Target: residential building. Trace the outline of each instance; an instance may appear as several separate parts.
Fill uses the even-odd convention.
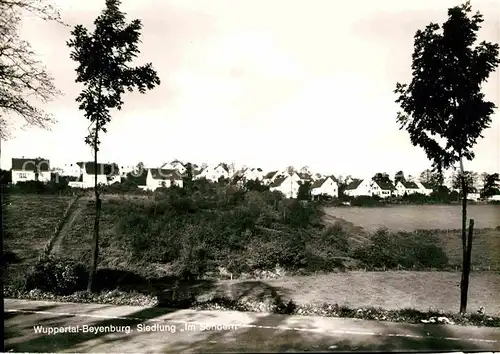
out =
[[[388,182],[375,181],[371,180],[370,183],[371,191],[373,196],[377,196],[381,198],[387,198],[393,195],[395,188],[392,182],[386,181]]]
[[[424,195],[429,196],[432,194],[433,190],[432,186],[429,184],[424,182],[416,181],[415,182],[419,188],[419,193]]]
[[[243,168],[243,169],[239,171],[247,181],[250,180],[262,180],[264,176],[263,170],[259,168]]]
[[[272,183],[274,180],[278,175],[279,171],[275,170],[277,171],[271,171],[267,173],[264,175],[262,180],[264,184],[268,185],[272,184]]]
[[[95,183],[95,173],[97,170],[97,183],[103,185],[107,185],[122,181],[119,172],[119,166],[115,163],[99,163],[95,164],[94,162],[76,162],[80,169],[80,175],[77,181],[73,182],[69,182],[69,187],[80,188],[90,188],[94,187]]]
[[[287,176],[281,176],[276,178],[270,185],[270,191],[278,191],[284,194],[286,198],[296,198],[297,196],[300,185],[297,178],[294,178],[292,174]]]
[[[50,164],[49,160],[42,158],[26,158],[12,158],[12,166],[11,170],[12,176],[12,184],[15,184],[19,182],[36,181],[45,182],[49,182],[51,179]]]
[[[226,164],[222,163],[217,164],[219,165],[214,166],[210,166],[210,165],[205,168],[198,174],[196,176],[197,179],[204,178],[208,180],[213,182],[217,182],[220,178],[222,178],[226,179],[230,177],[229,168]]]
[[[142,189],[155,191],[158,188],[163,187],[168,188],[173,186],[177,186],[183,189],[183,180],[181,175],[178,170],[174,169],[150,168],[152,169],[147,169],[146,186],[140,186]]]
[[[344,191],[345,195],[353,197],[366,196],[372,196],[373,194],[371,188],[371,184],[369,179],[351,179],[351,181],[346,187]]]
[[[161,166],[161,169],[174,169],[178,171],[181,175],[185,173],[186,172],[186,168],[182,162],[176,159],[172,161]]]
[[[396,183],[395,190],[395,195],[400,196],[415,194],[419,193],[420,195],[421,193],[421,189],[415,182],[407,181],[401,181],[401,180]]]
[[[312,185],[311,194],[313,198],[317,196],[324,195],[337,198],[338,196],[338,182],[330,176],[314,181]]]

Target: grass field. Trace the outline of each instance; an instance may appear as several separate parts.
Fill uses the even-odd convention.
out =
[[[389,271],[385,272],[351,272],[301,277],[287,277],[277,280],[255,281],[252,292],[246,290],[245,285],[253,281],[218,281],[214,291],[233,297],[248,296],[258,298],[271,288],[276,289],[283,299],[292,299],[298,303],[326,302],[355,307],[368,306],[378,306],[388,309],[395,309],[409,307],[424,311],[431,309],[455,312],[458,308],[460,274],[452,272],[418,272]],[[5,249],[13,252],[21,258],[21,262],[10,266],[11,274],[20,274],[35,261],[43,247],[52,235],[65,209],[70,202],[71,197],[52,197],[28,196],[11,196],[7,202],[4,224],[6,228]],[[131,253],[117,242],[115,213],[121,202],[130,203],[132,198],[110,197],[104,197],[101,221],[100,254],[99,267],[128,269],[142,275],[161,276],[162,265],[152,264],[134,264],[131,260]],[[94,202],[89,198],[82,198],[77,202],[72,223],[57,249],[57,254],[87,262],[90,258],[90,249],[94,212]],[[475,309],[485,305],[487,313],[496,314],[500,313],[500,272],[473,272],[471,276],[469,309]],[[500,253],[500,230],[477,230],[473,252],[473,264],[478,265],[492,264],[499,261]],[[440,232],[442,244],[451,262],[459,264],[461,259],[461,245],[458,231],[449,232],[444,230]],[[352,243],[366,242],[368,236],[364,229],[344,221],[349,227]],[[135,198],[137,203],[148,203],[147,198]],[[329,221],[336,221],[330,217]]]
[[[432,230],[433,229],[456,229],[461,227],[461,205],[455,205],[394,205],[383,207],[331,207],[325,208],[325,212],[331,216],[341,218],[360,226],[368,230],[373,230],[379,227],[385,227],[391,230],[398,231],[410,231],[420,229]],[[484,204],[469,204],[467,209],[468,217],[475,219],[475,227],[479,229],[490,228],[495,228],[500,225],[500,205]]]
[[[5,197],[4,204],[4,218],[3,223],[5,232],[4,237],[4,250],[13,252],[20,261],[10,265],[6,274],[6,281],[10,282],[21,276],[28,267],[35,262],[46,244],[54,234],[55,230],[62,218],[65,210],[71,202],[72,197],[56,196],[46,196],[32,195],[26,196],[13,195]]]
[[[452,272],[420,272],[402,271],[366,272],[350,271],[352,272],[327,274],[314,276],[297,276],[265,281],[265,286],[254,286],[251,292],[247,291],[248,287],[241,281],[221,281],[215,290],[233,298],[244,296],[255,298],[261,298],[269,295],[269,288],[274,288],[283,300],[291,299],[297,304],[326,303],[337,304],[352,307],[381,307],[385,309],[398,309],[411,308],[422,311],[437,310],[448,312],[457,312],[459,308],[460,288],[460,273]],[[468,307],[470,311],[476,311],[483,305],[487,314],[500,316],[500,272],[479,272],[471,274],[469,289],[469,298]]]

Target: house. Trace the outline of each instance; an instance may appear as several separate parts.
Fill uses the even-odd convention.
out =
[[[371,184],[369,179],[352,179],[350,183],[346,186],[344,191],[345,195],[353,197],[366,196],[372,196]]]
[[[174,169],[178,171],[181,175],[185,173],[186,172],[186,168],[182,162],[176,159],[172,161],[171,162],[163,164],[160,168],[163,169]]]
[[[262,180],[264,176],[263,170],[259,168],[245,168],[241,170],[240,171],[245,179],[248,181],[249,180]]]
[[[12,177],[12,184],[15,184],[19,182],[36,181],[45,182],[49,182],[51,179],[50,164],[49,160],[42,158],[26,158],[12,158],[12,165],[11,169]]]
[[[153,191],[161,187],[170,188],[168,187],[177,186],[183,189],[183,180],[181,175],[178,170],[174,169],[151,168],[153,169],[147,169],[146,186],[140,186],[140,188]]]
[[[393,183],[388,181],[388,182],[375,181],[371,180],[370,184],[372,195],[377,196],[381,198],[385,198],[390,197],[395,189]]]
[[[338,182],[330,176],[317,180],[312,184],[311,193],[312,197],[323,195],[327,195],[333,197],[338,198]]]
[[[94,187],[95,183],[95,173],[97,169],[97,183],[102,185],[106,185],[121,181],[121,178],[119,174],[119,166],[115,163],[97,163],[97,165],[93,162],[76,162],[80,169],[80,176],[76,182],[69,182],[69,186],[75,188],[90,188]]]
[[[222,163],[217,164],[219,165],[213,166],[208,166],[201,170],[202,171],[198,174],[196,175],[196,179],[205,178],[208,180],[214,182],[216,182],[221,178],[227,179],[231,177],[230,176],[229,168],[226,164]]]
[[[277,176],[278,176],[279,172],[279,171],[275,170],[277,171],[271,171],[264,175],[262,180],[264,184],[268,185],[272,184],[272,183]]]
[[[429,184],[424,182],[416,181],[415,182],[419,188],[419,193],[424,195],[429,196],[432,194],[433,190],[432,186]]]
[[[278,191],[284,194],[286,198],[296,198],[297,196],[300,185],[297,178],[294,178],[292,174],[287,176],[281,176],[276,178],[270,185],[270,191]]]
[[[421,193],[421,189],[415,182],[407,181],[401,181],[401,180],[396,183],[395,189],[395,193],[397,196],[401,196],[414,194]]]
[[[60,169],[59,173],[61,176],[78,177],[80,176],[81,172],[81,168],[76,164],[78,163],[65,163]]]

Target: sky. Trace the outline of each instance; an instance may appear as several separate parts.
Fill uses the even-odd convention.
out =
[[[175,0],[124,0],[121,7],[129,20],[139,18],[143,24],[138,64],[152,62],[161,80],[161,85],[145,95],[134,93],[125,95],[123,110],[112,112],[112,120],[102,141],[100,160],[132,165],[141,161],[151,168],[175,159],[200,163],[234,162],[270,170],[292,165],[298,168],[304,165],[317,172],[362,176],[383,172],[393,174],[399,170],[415,175],[431,166],[422,149],[411,145],[407,132],[400,130],[395,118],[398,108],[393,91],[397,82],[410,82],[414,33],[431,22],[444,22],[447,17],[447,9],[461,2],[454,0],[356,0],[341,2],[329,0],[297,1],[273,0]],[[91,150],[84,142],[89,124],[75,101],[82,87],[74,82],[76,63],[70,60],[67,42],[71,28],[27,16],[20,35],[30,42],[64,95],[42,107],[59,121],[48,132],[37,128],[13,130],[13,139],[2,143],[1,168],[10,168],[12,157],[47,157],[52,165],[92,159]],[[475,147],[476,158],[465,165],[466,169],[490,173],[500,171],[500,115],[497,110],[490,127]],[[71,26],[82,24],[93,29],[92,22],[104,7],[104,0],[69,1],[59,0],[54,3],[60,8],[63,20]],[[481,40],[500,42],[500,2],[493,0],[473,0],[473,9],[481,12],[485,19],[480,35]],[[484,86],[485,97],[500,107],[500,73],[498,69]]]

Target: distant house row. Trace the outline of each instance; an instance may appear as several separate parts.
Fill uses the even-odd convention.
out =
[[[416,181],[398,181],[395,186],[392,181],[376,181],[372,179],[352,179],[348,184],[345,189],[344,193],[349,196],[355,197],[362,196],[377,196],[383,198],[394,196],[400,196],[416,194],[430,195],[433,190],[429,185]]]
[[[12,158],[12,183],[36,180],[46,182],[51,181],[51,173],[72,177],[69,186],[77,188],[93,188],[95,181],[95,173],[97,169],[97,183],[102,184],[110,184],[121,182],[124,177],[131,174],[139,187],[145,190],[154,190],[160,187],[178,186],[183,188],[183,178],[189,173],[188,166],[178,160],[166,163],[156,168],[146,168],[142,166],[119,166],[115,163],[100,163],[96,165],[92,162],[78,162],[58,168],[51,169],[49,159],[37,158],[23,158]],[[269,187],[270,191],[279,191],[289,198],[296,198],[301,184],[307,182],[311,184],[311,194],[313,198],[322,195],[333,197],[339,197],[339,182],[335,176],[298,172],[288,169],[277,171],[265,172],[260,168],[252,168],[246,167],[236,170],[233,166],[223,163],[211,165],[191,165],[192,179],[206,179],[213,182],[223,179],[236,186],[243,186],[247,181],[256,180]],[[415,194],[429,195],[434,191],[430,186],[415,179],[393,183],[389,178],[382,181],[371,178],[363,179],[348,178],[345,182],[347,184],[344,191],[345,195],[353,197],[366,196],[378,196],[382,198]],[[469,199],[479,199],[479,193],[470,193]]]

